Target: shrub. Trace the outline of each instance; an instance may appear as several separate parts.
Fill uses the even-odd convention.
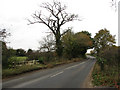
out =
[[[37,60],[39,60],[39,63],[44,64],[44,57],[41,57]]]

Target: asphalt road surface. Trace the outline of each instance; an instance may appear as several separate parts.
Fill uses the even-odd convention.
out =
[[[81,88],[85,85],[82,84],[84,84],[87,77],[88,76],[91,69],[95,63],[97,61],[94,59],[91,58],[93,57],[88,57],[90,58],[86,60],[81,62],[76,62],[64,65],[58,66],[59,67],[55,67],[51,69],[40,70],[36,72],[34,72],[20,76],[12,79],[3,81],[2,87],[5,88]]]

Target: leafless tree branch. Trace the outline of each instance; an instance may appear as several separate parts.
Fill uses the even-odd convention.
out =
[[[36,11],[32,16],[34,20],[35,21],[28,20],[30,24],[41,23],[45,24],[53,33],[55,35],[57,32],[57,30],[60,30],[61,26],[68,22],[75,20],[77,20],[78,16],[78,15],[73,14],[69,14],[65,12],[66,8],[66,6],[64,5],[62,6],[61,2],[54,1],[53,4],[51,4],[47,2],[48,3],[44,3],[39,7],[41,7],[47,10],[47,11],[51,14],[47,16],[49,17],[43,15],[42,13],[41,15],[41,11],[36,13]]]
[[[53,3],[51,4],[47,2],[48,3],[43,3],[40,7],[48,11],[49,13],[49,15],[46,15],[46,16],[41,13],[41,11],[33,14],[32,17],[34,20],[35,21],[27,20],[31,23],[29,24],[42,23],[45,25],[51,30],[54,35],[56,40],[56,44],[57,48],[61,48],[61,42],[60,40],[62,35],[66,33],[68,31],[65,31],[65,32],[61,34],[61,27],[68,22],[70,22],[74,20],[77,20],[78,19],[78,15],[72,14],[67,13],[66,10],[66,6],[61,4],[61,2],[53,1]]]

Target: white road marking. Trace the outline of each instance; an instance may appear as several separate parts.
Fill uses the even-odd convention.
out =
[[[1,84],[7,84],[13,82],[17,82],[17,81],[25,78],[15,78],[15,79],[7,81],[8,82],[4,82]]]
[[[79,65],[80,64],[76,65],[65,68],[65,70],[70,69]]]
[[[74,67],[76,67],[80,65],[85,63],[86,62],[82,62],[82,63],[75,65],[65,68],[64,70],[70,69]]]
[[[50,77],[54,77],[64,72],[64,70],[65,70],[72,69],[70,68],[76,67],[80,65],[86,63],[84,62],[81,63],[76,65],[74,65],[66,68],[62,71],[60,72],[55,74],[55,75],[50,76]]]
[[[60,71],[62,72],[57,73],[54,75],[53,75],[49,77],[54,77],[64,72],[65,71]]]
[[[14,86],[11,88],[19,88],[30,84],[44,79],[49,77],[51,75],[47,75],[42,77],[29,81],[30,82],[25,82],[19,85]]]
[[[23,83],[19,85],[12,87],[13,88],[19,88],[30,84],[44,79],[49,77],[53,77],[62,73],[64,72],[62,71],[56,74],[51,76],[51,74],[38,78],[28,82]]]

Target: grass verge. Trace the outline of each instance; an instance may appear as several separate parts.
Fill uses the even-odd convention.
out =
[[[120,88],[120,82],[119,75],[120,77],[118,70],[118,66],[114,66],[110,65],[112,66],[105,65],[105,67],[103,71],[102,72],[99,65],[96,61],[96,63],[93,70],[92,75],[93,81],[92,79],[93,86],[100,86],[104,87],[102,86],[109,87],[113,87]]]

